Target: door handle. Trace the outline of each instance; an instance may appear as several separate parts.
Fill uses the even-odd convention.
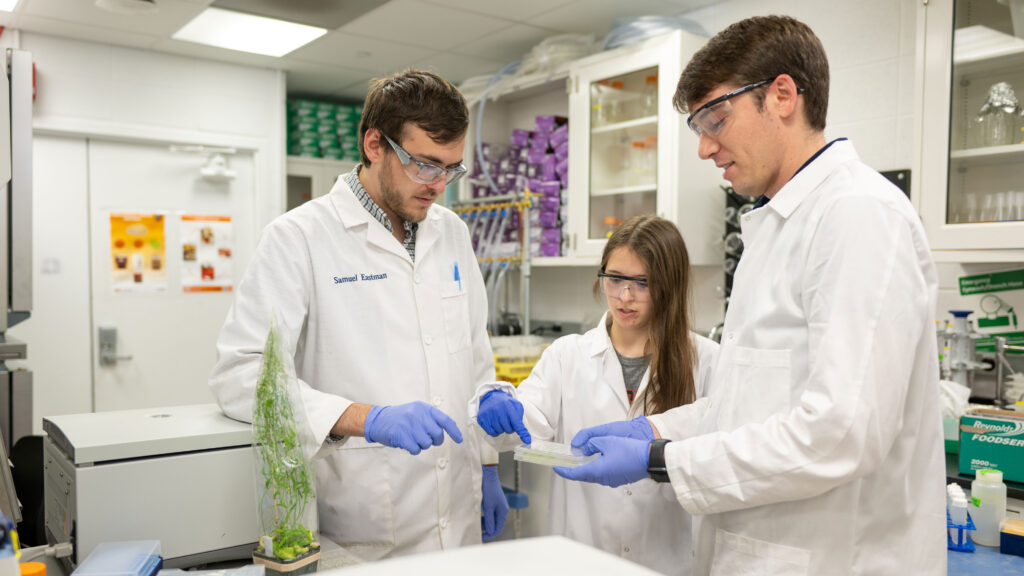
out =
[[[128,360],[132,359],[132,355],[119,355],[117,352],[117,328],[112,326],[102,326],[98,328],[99,338],[99,355],[100,365],[105,366],[113,366],[120,360]]]

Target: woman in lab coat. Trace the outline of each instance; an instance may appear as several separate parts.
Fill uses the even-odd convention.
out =
[[[475,421],[492,437],[497,448],[506,450],[532,438],[567,443],[580,428],[664,411],[704,396],[717,350],[717,344],[689,331],[689,262],[685,244],[675,224],[654,216],[640,216],[623,223],[606,242],[595,292],[603,293],[609,308],[596,327],[582,335],[571,335],[558,339],[545,352],[529,377],[517,387],[499,384],[483,384],[469,404],[470,421]],[[549,505],[549,533],[562,535],[668,574],[691,574],[691,517],[680,507],[669,485],[646,480],[615,488],[571,482],[553,475]],[[634,424],[651,431],[644,418],[639,418]]]

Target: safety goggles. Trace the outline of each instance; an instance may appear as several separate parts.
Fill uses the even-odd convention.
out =
[[[602,271],[597,274],[603,291],[608,296],[621,299],[624,291],[628,289],[633,299],[637,301],[644,301],[649,300],[650,296],[648,283],[646,278],[631,277],[606,273]]]
[[[778,76],[772,78],[749,84],[711,100],[703,105],[687,118],[687,126],[698,136],[705,134],[711,136],[717,135],[723,127],[726,119],[731,115],[732,107],[729,100],[745,93],[773,82]],[[803,95],[804,89],[798,88],[797,93]]]
[[[426,185],[432,184],[444,177],[447,185],[457,181],[468,171],[462,161],[458,165],[446,168],[432,164],[419,161],[389,137],[382,134],[395,151],[404,170],[408,177],[415,182]]]

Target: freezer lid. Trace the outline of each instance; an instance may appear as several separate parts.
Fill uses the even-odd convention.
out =
[[[71,462],[76,465],[139,458],[155,457],[196,451],[221,449],[249,445],[252,441],[251,424],[229,419],[216,404],[195,405],[116,411],[45,417],[42,422],[44,431]]]

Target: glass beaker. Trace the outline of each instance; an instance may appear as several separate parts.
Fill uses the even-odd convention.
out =
[[[1020,119],[1022,110],[1012,87],[1008,82],[1000,82],[990,86],[985,103],[981,107],[975,119],[975,124],[979,127],[980,135],[979,141],[982,146],[999,146],[1017,143]]]

